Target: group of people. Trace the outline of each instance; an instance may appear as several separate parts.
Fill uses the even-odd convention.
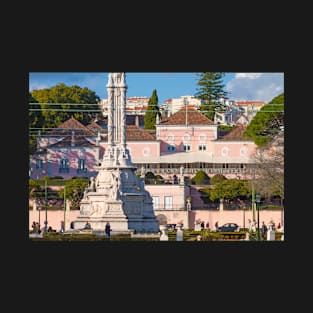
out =
[[[267,235],[268,229],[268,228],[264,221],[262,221],[261,230],[261,236],[263,240],[265,240]],[[256,222],[249,219],[249,231],[256,231]],[[270,230],[274,230],[276,229],[275,224],[276,223],[272,222],[270,224]],[[280,223],[278,223],[277,228],[278,229],[282,228],[281,227]]]
[[[209,227],[209,223],[208,221],[205,225],[205,223],[203,220],[200,224],[201,230],[206,229],[204,228],[208,229]]]
[[[36,233],[40,234],[41,232],[40,228],[40,224],[37,222],[33,221],[32,226],[33,231],[31,232]]]
[[[111,232],[112,231],[111,226],[109,222],[107,222],[105,226],[105,233],[107,238],[110,238]],[[85,225],[84,229],[92,229],[91,225],[88,220]]]
[[[43,231],[40,229],[40,225],[39,222],[37,222],[33,221],[32,226],[32,233],[36,233],[39,234]],[[47,229],[47,232],[55,232],[55,231],[50,225]]]

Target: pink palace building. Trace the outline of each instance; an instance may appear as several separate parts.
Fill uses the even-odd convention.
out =
[[[220,130],[218,125],[214,123],[197,110],[185,107],[169,117],[164,118],[156,123],[156,130],[145,130],[135,125],[128,125],[126,132],[127,147],[130,152],[132,161],[138,168],[138,174],[150,172],[156,175],[161,175],[166,184],[146,184],[146,188],[153,198],[155,211],[165,216],[169,222],[185,221],[185,225],[193,223],[198,216],[186,217],[186,199],[191,196],[191,209],[202,208],[204,204],[195,186],[187,185],[176,177],[193,177],[199,169],[204,171],[211,177],[216,174],[222,174],[228,178],[238,178],[247,179],[251,178],[254,172],[253,155],[256,150],[254,142],[243,137],[245,126],[239,124],[230,132]],[[30,158],[29,176],[33,179],[39,179],[45,176],[69,178],[76,177],[88,177],[95,176],[107,146],[107,131],[103,121],[94,121],[87,125],[82,124],[72,117],[63,123],[57,128],[38,135],[37,150]],[[210,216],[203,217],[209,221]]]
[[[185,176],[194,176],[198,170],[203,170],[210,176],[219,173],[224,175],[228,178],[248,178],[253,173],[254,165],[252,159],[256,146],[253,141],[242,137],[246,127],[239,124],[230,132],[220,131],[218,126],[208,119],[199,111],[192,109],[182,109],[157,123],[155,131],[141,129],[135,125],[127,125],[127,146],[130,151],[133,163],[138,166],[138,171],[143,167],[146,172],[150,171],[167,179],[172,179],[174,174],[178,174],[183,166]],[[107,145],[107,131],[100,121],[93,121],[88,125],[84,125],[72,117],[53,130],[38,135],[37,150],[30,158],[30,178],[37,179],[47,176],[51,177],[60,176],[64,178],[94,176]]]

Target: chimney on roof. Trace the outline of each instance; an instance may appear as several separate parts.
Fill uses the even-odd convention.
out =
[[[41,149],[40,148],[41,135],[41,131],[39,130],[38,129],[37,142],[37,150]]]
[[[101,131],[97,131],[96,144],[98,147],[99,145],[99,143],[101,139],[100,132]]]
[[[160,121],[160,118],[158,113],[156,116],[156,125],[159,125]]]
[[[72,131],[71,141],[71,145],[72,147],[75,146],[75,133],[76,132]]]

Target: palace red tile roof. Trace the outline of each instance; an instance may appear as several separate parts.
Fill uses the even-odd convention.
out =
[[[94,133],[95,133],[96,135],[97,131],[102,132],[104,132],[104,130],[97,122],[93,121],[86,126],[86,127]]]
[[[72,146],[72,136],[68,136],[61,140],[55,143],[50,145],[49,148],[61,147],[95,147],[96,145],[88,140],[83,136],[75,136],[75,133],[74,135],[74,145]]]
[[[252,141],[251,139],[247,138],[246,139],[243,135],[246,129],[246,127],[242,125],[237,125],[236,127],[225,135],[220,138],[219,139],[219,140],[228,141]]]
[[[127,125],[126,132],[126,140],[129,141],[152,141],[156,140],[155,131],[151,132],[152,131],[142,129],[135,125]],[[154,136],[153,134],[154,132]]]
[[[164,119],[160,122],[160,125],[185,125],[186,123],[186,114],[187,114],[187,124],[190,125],[213,125],[214,123],[200,112],[194,109],[189,108],[186,113],[186,111],[185,107],[183,108],[178,111],[169,117]]]
[[[61,124],[55,129],[47,132],[46,135],[53,136],[64,136],[71,135],[72,131],[76,131],[75,132],[76,135],[89,136],[95,136],[95,133],[89,129],[72,116],[71,118],[67,120]]]

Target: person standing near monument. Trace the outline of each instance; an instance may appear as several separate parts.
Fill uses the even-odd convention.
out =
[[[261,232],[262,236],[262,238],[264,241],[268,230],[266,225],[265,224],[263,220],[262,225]]]
[[[204,221],[202,221],[200,225],[201,225],[201,230],[205,229],[204,228],[204,224],[205,226]]]
[[[105,233],[107,238],[110,238],[111,228],[110,224],[111,223],[107,222],[105,228]]]

